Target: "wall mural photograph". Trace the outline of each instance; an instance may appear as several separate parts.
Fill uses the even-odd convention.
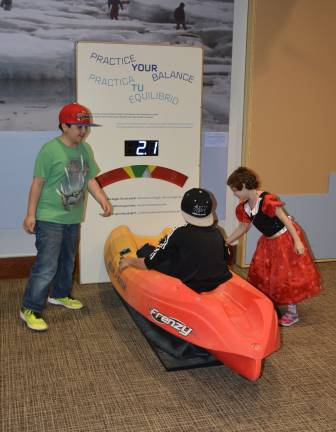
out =
[[[80,41],[100,41],[153,44],[158,43],[204,47],[203,128],[212,131],[228,131],[232,37],[233,15],[233,0],[188,0],[182,3],[177,0],[121,0],[122,7],[113,5],[113,0],[43,0],[12,0],[7,8],[6,1],[0,9],[0,54],[1,58],[0,79],[0,131],[38,131],[55,130],[55,120],[60,107],[66,103],[76,99],[75,68],[75,42]]]

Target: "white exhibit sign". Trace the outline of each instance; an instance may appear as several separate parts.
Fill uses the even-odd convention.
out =
[[[89,107],[95,120],[101,127],[92,128],[87,140],[93,148],[96,160],[101,170],[97,178],[113,205],[115,213],[107,219],[99,216],[100,209],[91,196],[88,201],[85,222],[82,226],[80,250],[80,283],[104,282],[108,280],[103,261],[103,251],[104,243],[111,230],[118,225],[128,225],[133,232],[142,235],[157,235],[164,227],[181,225],[183,220],[180,214],[180,201],[185,191],[199,185],[199,170],[200,160],[203,51],[200,47],[91,42],[78,42],[77,47],[77,102]]]

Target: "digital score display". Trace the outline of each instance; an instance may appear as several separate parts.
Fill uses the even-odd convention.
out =
[[[124,151],[125,156],[159,156],[159,140],[125,140],[124,143],[125,144]]]

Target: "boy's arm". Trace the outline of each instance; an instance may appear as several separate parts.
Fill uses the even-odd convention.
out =
[[[23,222],[23,228],[27,233],[32,234],[35,232],[36,216],[36,211],[39,200],[44,182],[44,177],[33,177],[32,183],[30,189],[29,195],[28,202],[27,214]]]
[[[93,178],[88,181],[88,189],[90,193],[94,198],[100,205],[104,213],[100,213],[101,216],[106,217],[110,216],[112,214],[113,210],[112,204],[111,204],[102,188],[101,188],[96,180],[96,179]]]

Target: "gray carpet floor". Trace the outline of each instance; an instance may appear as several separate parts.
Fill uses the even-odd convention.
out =
[[[299,304],[300,322],[291,328],[281,329],[282,348],[266,360],[262,377],[254,384],[237,375],[224,365],[174,372],[166,372],[112,289],[110,284],[76,286],[73,293],[87,305],[83,311],[70,311],[50,304],[43,314],[51,329],[43,334],[30,332],[18,318],[25,280],[0,281],[0,428],[1,432],[72,431],[91,432],[187,432],[192,431],[215,432],[265,432],[269,431],[292,432],[316,431],[321,432],[336,431],[336,263],[318,265],[325,283],[322,295]]]

